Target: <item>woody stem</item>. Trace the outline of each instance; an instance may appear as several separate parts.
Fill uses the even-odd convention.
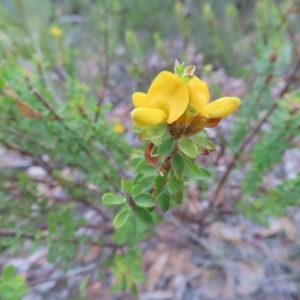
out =
[[[175,140],[174,147],[170,154],[163,160],[160,170],[163,172],[169,172],[171,168],[171,159],[173,156],[178,150],[178,142],[179,138],[176,138]]]

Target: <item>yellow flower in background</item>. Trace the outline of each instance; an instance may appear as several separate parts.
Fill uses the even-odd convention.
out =
[[[206,64],[203,69],[205,73],[206,72],[207,73],[211,72],[213,67],[212,64]]]
[[[227,116],[236,110],[240,104],[240,99],[233,97],[226,97],[220,98],[210,103],[209,102],[210,95],[206,83],[195,76],[185,84],[180,77],[170,72],[163,71],[155,78],[149,89],[147,94],[138,92],[134,93],[132,97],[134,108],[131,115],[135,124],[142,127],[155,125],[164,122],[171,124],[180,118],[189,106],[197,112],[199,117],[206,118],[208,126],[214,124],[216,119],[220,119]]]
[[[120,134],[124,133],[125,130],[122,124],[118,123],[116,123],[113,128],[114,132]]]
[[[52,26],[49,31],[50,31],[50,33],[52,36],[59,37],[62,35],[62,31],[59,27],[55,26]]]
[[[179,14],[183,12],[183,5],[181,1],[177,1],[175,5],[175,12],[177,12]]]

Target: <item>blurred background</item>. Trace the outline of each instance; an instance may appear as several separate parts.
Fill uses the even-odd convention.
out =
[[[0,300],[85,299],[200,300],[223,299],[300,300],[300,211],[299,207],[300,193],[300,2],[295,0],[181,0],[148,1],[132,0],[0,0],[0,265],[2,272],[0,279]],[[162,70],[173,71],[175,59],[197,67],[195,75],[208,83],[212,100],[226,96],[240,97],[242,104],[238,111],[208,132],[208,136],[217,146],[217,150],[198,159],[199,164],[210,170],[213,175],[209,181],[189,182],[183,205],[159,216],[153,229],[134,235],[135,247],[127,251],[130,241],[124,239],[126,232],[114,232],[110,222],[116,211],[103,206],[101,199],[105,192],[118,192],[121,178],[132,178],[128,157],[143,147],[131,129],[131,94],[137,91],[146,92],[155,76]],[[129,291],[116,278],[132,267],[133,271],[126,282],[140,283]],[[214,210],[207,212],[206,206],[214,199]]]

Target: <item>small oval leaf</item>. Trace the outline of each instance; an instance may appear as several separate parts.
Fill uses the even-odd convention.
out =
[[[167,186],[170,194],[173,195],[177,194],[179,192],[183,192],[184,188],[184,184],[183,180],[179,180],[175,177],[173,177],[169,179],[167,183]]]
[[[151,215],[148,210],[145,209],[140,207],[136,207],[135,211],[136,213],[136,217],[137,215],[138,220],[145,224],[150,225],[152,224],[153,220],[151,216]]]
[[[122,204],[126,202],[126,197],[119,195],[115,195],[111,193],[107,193],[103,195],[102,200],[106,205],[117,205]]]
[[[131,193],[131,191],[133,184],[132,180],[121,180],[121,184],[122,188],[125,193]]]
[[[194,136],[193,138],[195,142],[199,147],[214,151],[216,150],[216,148],[214,144],[209,140],[207,140],[207,139],[203,137],[198,135],[199,136]]]
[[[131,193],[133,197],[135,197],[141,193],[142,191],[142,186],[141,188],[140,184],[137,184],[133,185],[133,186],[131,190]]]
[[[180,205],[182,202],[183,196],[183,192],[178,192],[177,194],[172,196],[172,201],[177,204]]]
[[[140,193],[134,200],[134,201],[138,206],[143,207],[154,207],[156,203],[155,200],[151,194],[147,193]]]
[[[198,154],[198,149],[196,144],[192,141],[186,137],[182,135],[180,139],[179,138],[178,146],[181,151],[187,156],[191,158],[195,158]]]
[[[156,170],[153,166],[149,165],[144,159],[137,165],[136,171],[140,173],[149,172],[156,172]]]
[[[157,177],[154,176],[148,176],[141,178],[138,182],[138,183],[141,187],[142,188],[142,192],[150,190],[151,187],[153,187],[155,178]]]
[[[8,282],[9,281],[15,276],[15,270],[13,266],[12,265],[8,265],[6,266],[5,266],[2,272],[2,276],[4,280]]]
[[[3,88],[4,90],[5,84],[5,82],[4,78],[0,77],[0,92]]]
[[[158,148],[158,152],[160,156],[166,156],[171,153],[174,148],[174,138],[172,137],[168,139],[163,142]]]
[[[199,168],[195,162],[185,161],[185,165],[184,176],[185,176],[191,179],[198,180],[206,180],[210,178],[211,177],[211,173],[207,170],[203,168]]]
[[[165,175],[166,176],[157,175],[157,177],[155,179],[155,197],[157,197],[163,193],[166,188],[167,176]]]
[[[144,156],[138,155],[133,155],[135,156],[131,157],[130,162],[130,168],[135,170],[140,162],[145,159],[142,157]]]
[[[158,198],[158,200],[161,210],[165,212],[166,211],[170,208],[170,195],[166,193],[161,194]]]
[[[143,127],[140,131],[138,135],[139,140],[142,141],[147,141],[159,138],[160,137],[166,132],[166,123],[162,123],[154,126]]]
[[[122,226],[126,223],[129,218],[131,214],[131,210],[127,208],[121,211],[114,217],[113,222],[113,226],[116,228],[118,228]]]
[[[184,160],[179,153],[175,153],[171,159],[171,164],[173,172],[177,179],[181,180],[183,177],[183,173],[185,168],[185,164]]]

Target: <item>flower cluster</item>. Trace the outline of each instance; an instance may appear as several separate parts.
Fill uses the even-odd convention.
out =
[[[240,104],[240,99],[233,97],[226,97],[220,98],[212,102],[208,102],[210,97],[207,85],[204,81],[193,75],[194,69],[194,65],[187,68],[193,67],[192,74],[187,74],[183,71],[179,76],[167,71],[163,71],[155,78],[150,87],[147,94],[139,92],[134,93],[132,98],[135,109],[132,111],[131,116],[135,124],[140,127],[151,126],[166,122],[171,128],[180,130],[186,134],[193,134],[206,127],[215,127],[221,119],[229,115],[237,109]]]

